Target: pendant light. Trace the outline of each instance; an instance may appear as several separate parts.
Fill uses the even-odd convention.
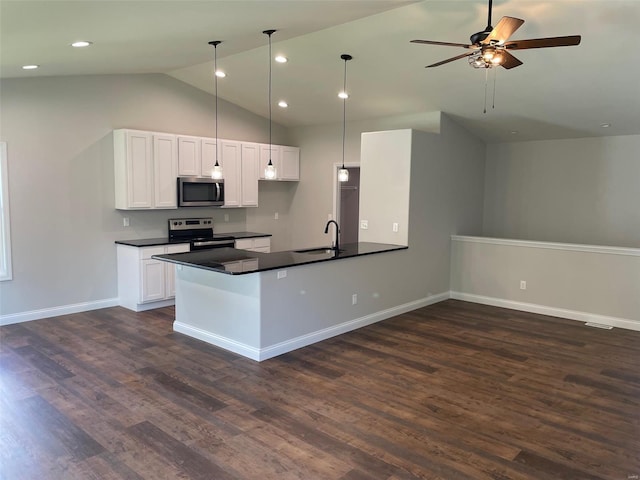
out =
[[[211,175],[211,179],[222,179],[222,168],[219,164],[218,159],[218,94],[218,81],[217,58],[217,46],[223,42],[219,41],[212,41],[208,43],[214,46],[214,72],[215,94],[215,138],[216,142],[215,157],[215,164],[212,170]]]
[[[265,169],[265,179],[272,180],[276,178],[276,169],[272,162],[272,110],[271,106],[272,100],[271,101],[272,79],[272,69],[271,46],[271,35],[277,31],[272,29],[263,31],[263,33],[269,36],[269,79],[268,88],[269,122],[269,161]]]
[[[345,167],[344,163],[345,155],[345,148],[346,126],[346,102],[348,95],[346,88],[347,70],[347,62],[353,58],[351,55],[346,54],[342,54],[340,58],[344,60],[344,83],[343,90],[338,96],[343,99],[343,120],[342,143],[342,167],[338,171],[338,182],[347,182],[349,178],[349,171]]]

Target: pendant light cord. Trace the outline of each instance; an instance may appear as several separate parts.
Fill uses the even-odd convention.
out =
[[[343,119],[342,152],[342,169],[345,169],[344,163],[345,155],[345,148],[346,126],[346,105],[347,93],[346,89],[347,69],[347,57],[344,60],[344,78],[343,91],[344,95],[343,102]]]
[[[214,46],[214,74],[215,96],[215,137],[216,141],[215,158],[215,167],[219,167],[218,158],[218,98],[218,94],[217,55],[217,46],[223,41],[212,41],[208,43]]]
[[[216,159],[215,166],[219,166],[218,159],[218,144],[217,146],[218,140],[218,89],[217,58],[217,44],[214,44],[214,65],[215,99],[215,129],[216,147],[215,151],[216,155]]]
[[[269,39],[269,68],[268,91],[268,97],[269,119],[269,159],[268,166],[273,166],[272,159],[272,98],[271,100],[272,94],[272,48],[271,35],[277,31],[272,29],[263,31],[263,35],[264,34],[268,35]]]

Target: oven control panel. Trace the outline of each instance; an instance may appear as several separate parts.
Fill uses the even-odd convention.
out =
[[[182,230],[189,230],[207,228],[213,229],[213,218],[182,218],[178,219],[168,219],[169,231]]]

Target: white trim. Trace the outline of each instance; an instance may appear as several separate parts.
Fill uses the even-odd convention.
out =
[[[562,243],[523,240],[483,237],[452,235],[451,239],[455,241],[501,245],[535,248],[584,252],[591,253],[609,254],[633,256],[640,256],[640,248],[633,248],[609,246],[590,245]]]
[[[6,142],[0,142],[0,237],[0,275],[0,281],[5,281],[12,280],[12,261],[11,248],[10,217],[9,194],[8,170],[7,147]]]
[[[607,316],[586,312],[565,309],[536,304],[515,301],[466,293],[451,291],[450,298],[465,301],[506,308],[539,314],[558,317],[585,322],[592,322],[631,330],[640,331],[640,321],[636,321],[629,319]]]
[[[0,315],[0,325],[7,325],[52,317],[77,313],[104,308],[119,306],[118,298],[113,298],[101,300],[67,305],[12,314]]]
[[[253,360],[260,361],[260,349],[236,341],[193,326],[176,321],[174,321],[173,328],[175,332],[181,333],[213,345],[249,358]]]
[[[133,307],[131,307],[122,303],[118,303],[118,305],[122,306],[136,312],[140,312],[175,305],[175,298],[170,298],[172,299],[162,300],[140,304],[136,303]]]
[[[449,291],[445,292],[384,310],[301,336],[263,348],[256,348],[210,332],[175,321],[174,326],[174,331],[196,338],[205,342],[244,356],[257,361],[262,361],[344,333],[411,311],[420,308],[445,300],[449,298]]]

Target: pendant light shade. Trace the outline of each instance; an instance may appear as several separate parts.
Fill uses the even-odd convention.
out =
[[[346,87],[347,73],[347,62],[353,58],[351,55],[346,54],[342,54],[340,58],[344,61],[344,80],[343,91],[339,93],[339,97],[343,99],[343,120],[342,143],[342,167],[338,171],[338,182],[347,182],[349,179],[349,171],[345,167],[344,163],[345,155],[345,148],[346,126],[346,102],[348,95]]]
[[[268,89],[269,126],[269,160],[264,172],[266,180],[271,180],[275,179],[277,174],[275,166],[272,161],[272,111],[272,98],[271,100],[272,92],[272,56],[271,35],[277,31],[272,29],[263,31],[262,33],[267,35],[269,39],[269,66]]]
[[[212,170],[211,175],[211,179],[222,179],[223,177],[222,167],[220,165],[218,161],[218,90],[217,47],[222,41],[212,41],[208,43],[214,46],[214,72],[215,94],[215,137],[216,141],[215,158],[215,164]]]

